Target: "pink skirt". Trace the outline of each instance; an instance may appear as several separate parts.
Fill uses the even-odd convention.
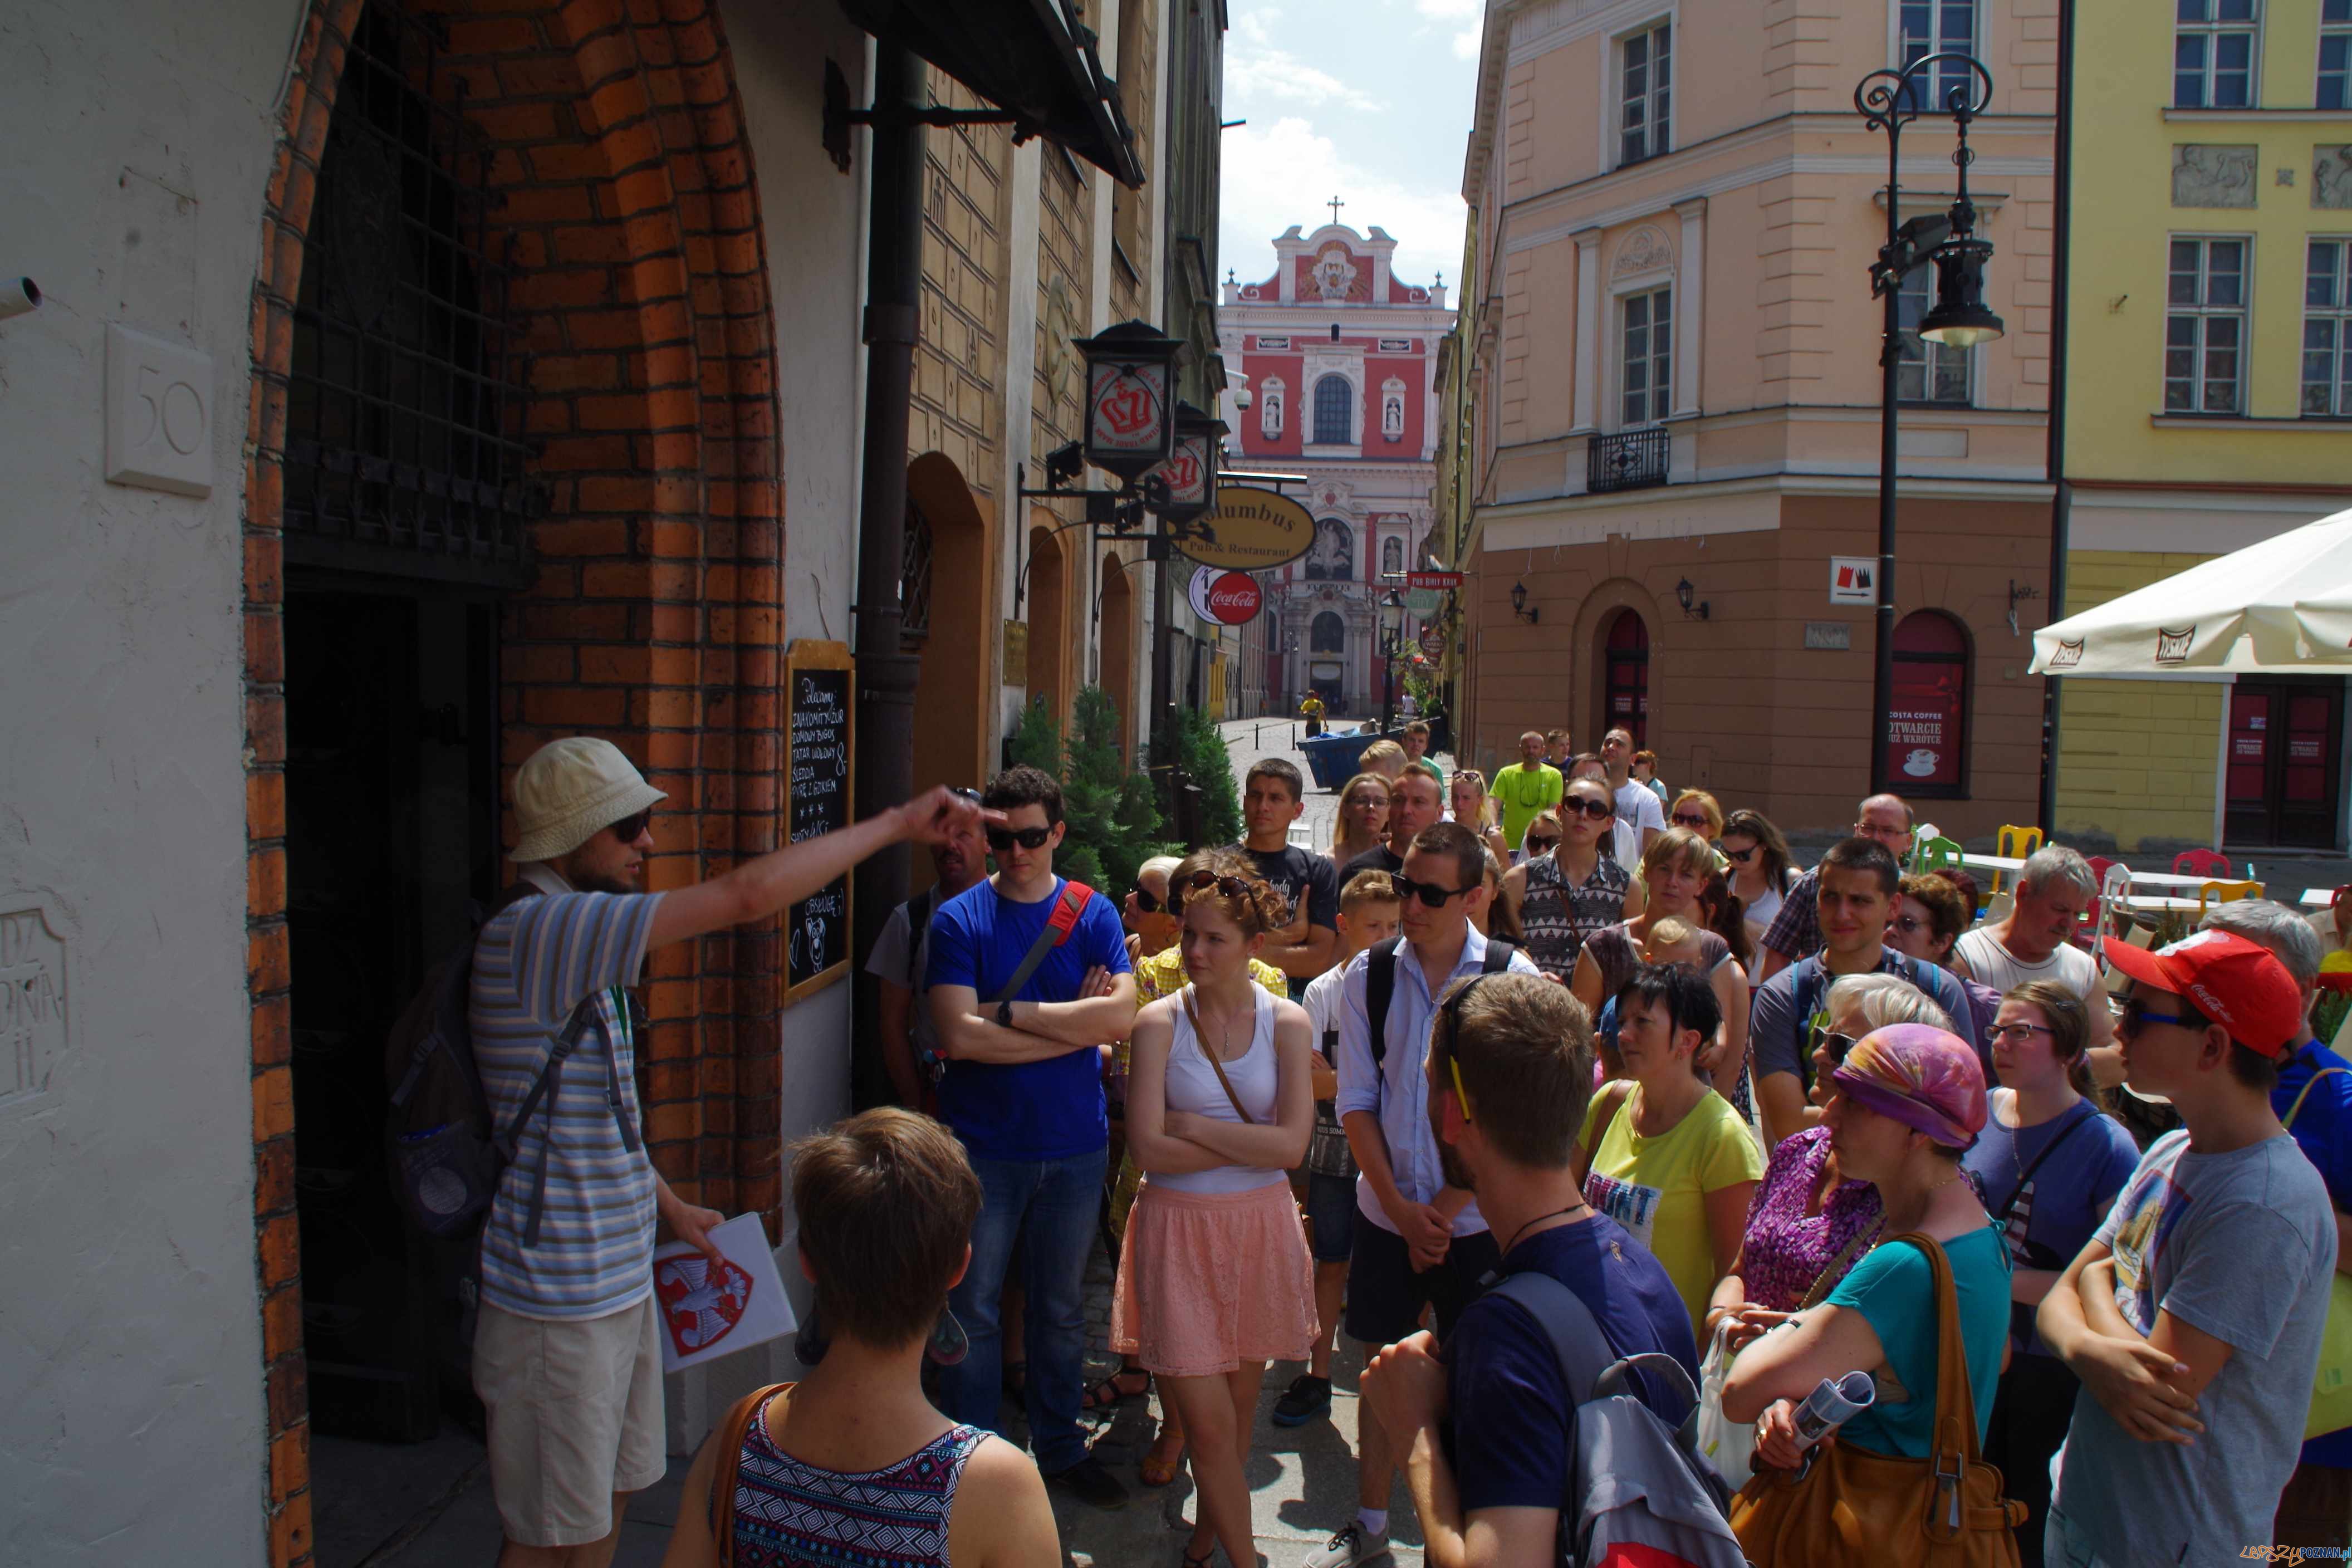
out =
[[[1157,1374],[1180,1377],[1221,1375],[1235,1371],[1242,1363],[1307,1359],[1317,1329],[1311,1262],[1297,1203],[1285,1181],[1240,1193],[1203,1194],[1167,1188],[1146,1177],[1128,1219],[1112,1309],[1112,1349]]]

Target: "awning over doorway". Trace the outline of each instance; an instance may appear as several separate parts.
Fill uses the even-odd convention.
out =
[[[2316,673],[2352,669],[2352,510],[2346,510],[2199,565],[2034,632],[2033,672],[2061,675],[2274,671]]]
[[[1097,48],[1097,35],[1076,19],[1067,0],[841,0],[846,13],[875,37],[902,46],[1006,111],[1021,116],[1020,129],[1046,137],[1132,187],[1141,187],[1145,178],[1119,100],[1117,84],[1104,73]]]

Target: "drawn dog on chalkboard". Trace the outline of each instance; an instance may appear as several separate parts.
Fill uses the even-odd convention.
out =
[[[804,976],[814,976],[828,966],[826,949],[829,933],[829,923],[813,910],[804,910],[800,927],[791,934],[791,963],[794,972]]]

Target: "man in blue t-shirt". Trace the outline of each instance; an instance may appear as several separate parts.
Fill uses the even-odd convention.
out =
[[[1569,1162],[1591,1092],[1595,1052],[1585,1011],[1556,984],[1530,975],[1505,973],[1473,978],[1454,989],[1433,1029],[1427,1059],[1430,1113],[1448,1182],[1472,1190],[1501,1245],[1500,1273],[1542,1272],[1569,1286],[1595,1317],[1616,1355],[1670,1353],[1697,1380],[1697,1357],[1686,1308],[1665,1268],[1620,1226],[1584,1203]],[[1578,1405],[1590,1392],[1566,1388],[1549,1334],[1518,1303],[1488,1294],[1464,1309],[1443,1351],[1426,1331],[1384,1349],[1361,1376],[1362,1394],[1402,1453],[1431,1564],[1465,1563],[1474,1531],[1493,1542],[1483,1561],[1549,1563],[1570,1474]],[[1670,1424],[1685,1415],[1682,1401],[1636,1374],[1639,1395]]]
[[[997,1307],[1016,1241],[1026,1240],[1027,1411],[1033,1450],[1048,1482],[1095,1506],[1116,1509],[1128,1500],[1125,1489],[1088,1450],[1079,1419],[1086,1334],[1082,1281],[1102,1197],[1108,1134],[1100,1047],[1127,1037],[1135,1016],[1134,982],[1115,901],[1096,894],[1074,910],[1052,858],[1066,832],[1060,786],[1040,769],[1016,765],[988,782],[981,804],[1004,817],[985,835],[998,869],[986,880],[942,904],[932,918],[927,975],[932,1020],[948,1065],[939,1090],[940,1115],[963,1142],[984,1192],[968,1268],[950,1300],[970,1340],[969,1354],[940,1379],[947,1413],[962,1423],[998,1431],[1002,1347]],[[1052,942],[1024,983],[1011,985],[1039,941]]]
[[[1932,963],[1910,957],[1885,944],[1886,926],[1899,891],[1901,873],[1895,857],[1878,840],[1856,835],[1832,847],[1816,868],[1818,913],[1823,949],[1776,974],[1758,990],[1751,1013],[1749,1037],[1756,1096],[1769,1147],[1820,1121],[1820,1107],[1810,1102],[1812,1081],[1810,1031],[1821,1016],[1830,985],[1843,974],[1889,973],[1912,984],[1946,1013],[1958,1032],[1966,1033],[1972,1013],[1958,978]],[[1990,1079],[1988,1049],[1981,1039],[1972,1041]]]
[[[2270,950],[2297,985],[2303,1006],[2298,1047],[2277,1065],[2277,1082],[2271,1095],[2273,1110],[2321,1176],[2332,1204],[2338,1239],[2336,1271],[2352,1275],[2352,1066],[2314,1037],[2310,1023],[2317,976],[2325,956],[2317,936],[2301,912],[2268,900],[2247,900],[2214,906],[2200,925],[2239,934]],[[2302,1445],[2299,1462],[2279,1501],[2273,1540],[2300,1546],[2352,1546],[2352,1426],[2310,1437]]]

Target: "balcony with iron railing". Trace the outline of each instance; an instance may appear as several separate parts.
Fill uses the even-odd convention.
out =
[[[1662,426],[1591,436],[1587,446],[1587,490],[1596,494],[1660,486],[1668,483],[1671,454],[1671,433]]]

